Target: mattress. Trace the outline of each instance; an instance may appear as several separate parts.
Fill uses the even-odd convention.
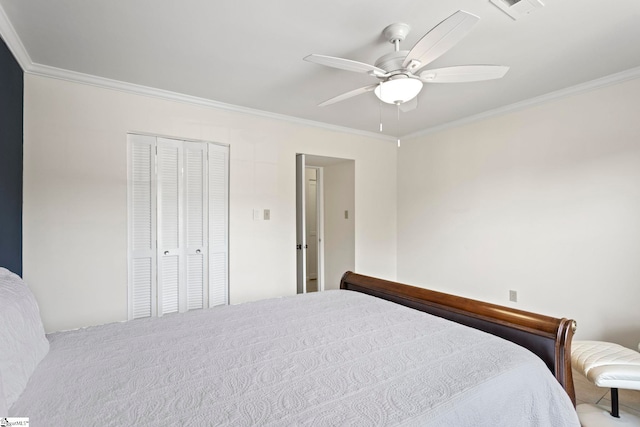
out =
[[[335,425],[388,426],[580,426],[571,401],[541,360],[528,351],[507,341],[467,327],[367,295],[339,290],[275,299],[100,326],[48,335],[50,350],[31,377],[25,390],[9,411],[11,416],[29,417],[31,425],[80,426],[104,425],[121,426],[193,425],[274,426],[284,425],[319,426]]]

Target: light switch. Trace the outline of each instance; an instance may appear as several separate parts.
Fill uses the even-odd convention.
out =
[[[253,220],[256,221],[257,221],[261,219],[261,213],[259,209],[253,209]]]
[[[347,219],[349,218],[349,212],[350,211],[346,210],[344,212],[344,218]]]
[[[264,209],[264,214],[263,216],[264,220],[270,220],[270,209]]]

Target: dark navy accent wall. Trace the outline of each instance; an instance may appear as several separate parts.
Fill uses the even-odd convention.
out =
[[[2,39],[0,37],[0,267],[4,267],[22,276],[22,228],[23,170],[23,71]]]

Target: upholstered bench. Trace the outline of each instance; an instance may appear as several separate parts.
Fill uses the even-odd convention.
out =
[[[618,388],[640,390],[640,353],[617,344],[599,341],[573,341],[572,346],[571,356],[573,368],[584,374],[586,378],[597,386],[611,389],[611,412],[608,413],[597,406],[582,404],[577,407],[578,414],[583,427],[610,426],[624,425],[629,426],[640,426],[640,418],[619,411]]]

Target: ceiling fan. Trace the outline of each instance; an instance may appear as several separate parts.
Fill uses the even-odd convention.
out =
[[[383,102],[397,105],[404,111],[410,111],[417,106],[417,96],[425,83],[445,83],[468,82],[502,78],[510,68],[506,66],[492,65],[471,65],[455,66],[436,69],[423,68],[456,45],[473,27],[479,21],[479,17],[460,10],[445,19],[428,32],[408,51],[400,49],[400,42],[405,39],[410,29],[409,25],[401,23],[391,24],[383,30],[383,34],[395,47],[394,51],[379,58],[373,65],[343,58],[314,54],[309,55],[303,60],[335,68],[368,74],[379,79],[380,82],[349,91],[323,102],[318,106],[326,106],[372,91]]]

